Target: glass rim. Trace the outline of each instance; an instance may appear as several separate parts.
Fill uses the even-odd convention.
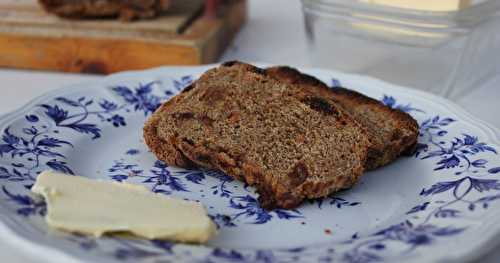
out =
[[[356,0],[301,0],[303,9],[309,9],[326,14],[334,14],[337,8],[347,8],[355,11],[388,17],[394,17],[398,18],[424,21],[428,20],[438,22],[452,21],[458,19],[466,21],[470,24],[474,24],[479,23],[487,19],[500,13],[500,1],[494,0],[487,0],[472,5],[463,9],[447,11],[429,11],[387,6],[374,4],[370,4]]]

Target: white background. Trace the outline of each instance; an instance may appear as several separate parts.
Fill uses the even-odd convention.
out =
[[[285,64],[295,66],[311,66],[308,57],[303,24],[303,20],[299,0],[249,0],[249,21],[239,34],[233,44],[222,57],[221,61],[237,59],[246,61],[261,62],[266,62],[274,64]],[[76,83],[95,80],[101,77],[96,76],[11,70],[0,70],[0,114],[6,113],[22,106],[32,99],[48,91]],[[500,129],[500,102],[500,76],[498,76],[472,91],[466,96],[456,101],[460,105],[477,117],[484,120]],[[13,246],[7,244],[0,236],[0,263],[21,262],[25,263],[38,262],[54,262],[50,259],[37,257],[37,255],[29,255],[22,253]],[[500,246],[496,251],[477,262],[495,263],[500,261]],[[500,58],[500,50],[491,57]]]

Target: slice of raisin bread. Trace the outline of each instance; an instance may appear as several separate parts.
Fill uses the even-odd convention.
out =
[[[137,18],[151,18],[168,9],[171,4],[171,0],[39,0],[39,2],[46,11],[64,17],[78,18],[89,17],[99,17],[118,16],[123,20],[131,20]]]
[[[160,107],[147,122],[144,128],[145,141],[156,156],[170,165],[188,167],[195,164],[203,167],[219,169],[229,175],[256,187],[261,205],[269,209],[276,207],[291,209],[299,205],[304,199],[323,197],[338,190],[350,187],[357,181],[363,172],[370,144],[363,128],[347,114],[337,106],[330,96],[323,96],[301,86],[285,83],[267,75],[264,70],[244,63],[232,62],[208,71],[189,88]]]
[[[346,112],[359,123],[366,128],[372,145],[369,149],[366,169],[371,170],[387,164],[393,161],[403,154],[411,155],[415,149],[419,133],[418,123],[408,114],[399,110],[391,108],[374,99],[368,97],[355,91],[344,88],[335,88],[331,89],[325,84],[319,80],[309,75],[304,74],[295,69],[284,66],[279,67],[274,67],[266,69],[266,74],[274,77],[279,80],[287,83],[300,85],[306,89],[314,90],[314,92],[331,98]]]

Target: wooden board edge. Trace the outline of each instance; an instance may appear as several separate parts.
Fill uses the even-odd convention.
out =
[[[170,64],[185,65],[194,65],[200,63],[200,52],[196,48],[182,45],[136,41],[110,40],[82,38],[75,37],[53,38],[34,37],[6,35],[0,34],[0,49],[9,52],[0,52],[0,66],[12,68],[71,72],[78,73],[107,74],[127,70],[138,70]]]

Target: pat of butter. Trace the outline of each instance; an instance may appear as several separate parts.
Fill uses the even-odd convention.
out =
[[[400,8],[411,9],[422,11],[454,11],[470,6],[470,0],[360,0],[364,2]]]
[[[49,171],[45,171],[38,176],[35,184],[31,190],[35,193],[43,195],[48,205],[48,212],[46,216],[46,221],[50,226],[67,231],[91,235],[98,237],[106,233],[121,232],[127,232],[137,236],[149,239],[162,239],[185,242],[205,242],[217,233],[215,225],[207,215],[203,206],[199,203],[175,199],[151,192],[145,186],[123,183],[94,180],[83,177],[65,175]]]

